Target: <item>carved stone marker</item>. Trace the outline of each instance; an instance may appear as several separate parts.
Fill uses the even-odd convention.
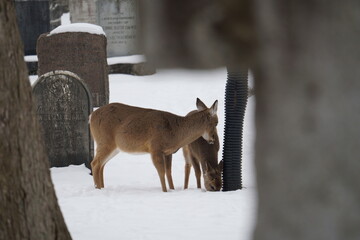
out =
[[[69,7],[71,22],[74,23],[86,23],[97,24],[97,10],[96,1],[92,0],[80,0],[76,1],[69,1]]]
[[[69,12],[69,0],[50,0],[50,28],[51,30],[61,25],[61,18],[63,14]]]
[[[102,26],[106,34],[107,38],[107,51],[109,57],[116,56],[121,56],[132,55],[138,53],[137,34],[137,27],[138,11],[137,0],[101,0],[103,1],[97,1],[98,25]]]
[[[50,31],[50,20],[49,1],[39,0],[33,0],[29,1],[25,0],[15,0],[16,13],[17,17],[17,21],[20,33],[24,46],[24,51],[25,55],[36,55],[36,45],[38,37],[43,33]]]
[[[72,23],[80,23],[80,22],[96,24],[102,27],[106,33],[107,41],[107,53],[108,57],[119,56],[124,56],[138,54],[139,52],[137,36],[138,12],[138,0],[103,0],[99,1],[89,0],[80,0],[78,1],[70,1],[69,6],[70,14]]]
[[[66,71],[53,71],[40,76],[34,85],[33,92],[36,104],[36,111],[41,124],[47,152],[51,167],[64,167],[72,164],[75,165],[86,164],[88,168],[93,155],[93,145],[90,134],[88,123],[88,117],[92,111],[91,97],[90,93],[85,84],[76,74]]]
[[[93,107],[98,107],[107,104],[109,101],[109,88],[107,64],[106,45],[106,37],[101,34],[95,34],[88,32],[78,32],[76,27],[79,24],[71,24],[69,25],[61,26],[55,29],[49,34],[43,34],[39,37],[37,45],[38,61],[38,74],[39,76],[48,72],[58,70],[64,70],[76,73],[88,86],[92,96]],[[101,29],[101,27],[90,24],[83,24],[79,27],[88,26],[91,30],[93,26]],[[69,31],[76,30],[75,32],[62,32],[61,28],[70,29]],[[61,33],[53,34],[53,31],[57,32],[59,28]]]

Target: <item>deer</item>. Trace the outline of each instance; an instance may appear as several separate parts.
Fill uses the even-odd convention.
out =
[[[184,189],[188,189],[189,177],[192,165],[193,166],[195,174],[197,184],[197,188],[201,189],[201,172],[202,170],[204,181],[204,186],[207,191],[220,191],[222,184],[222,177],[223,163],[222,159],[218,164],[218,152],[220,147],[218,135],[216,129],[214,130],[211,137],[214,141],[209,143],[202,136],[198,138],[194,141],[187,145],[182,148],[185,161],[185,170]],[[198,106],[198,110],[193,111],[187,114],[190,115],[194,114],[198,111],[202,111],[208,107],[204,103],[200,102]]]
[[[209,143],[215,142],[213,138],[218,122],[217,111],[218,101],[216,100],[211,107],[187,116],[179,116],[166,111],[137,107],[119,103],[111,103],[103,106],[94,111],[89,117],[90,129],[91,134],[97,145],[96,153],[91,163],[92,172],[95,188],[99,189],[104,188],[104,168],[106,163],[120,151],[136,154],[137,153],[149,153],[160,178],[161,187],[163,192],[167,192],[165,177],[166,176],[170,189],[174,189],[171,171],[172,154],[176,152],[182,147],[192,142],[201,136]],[[199,106],[203,104],[198,97],[195,104]]]

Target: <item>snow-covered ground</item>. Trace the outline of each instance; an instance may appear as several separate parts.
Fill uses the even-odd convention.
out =
[[[253,163],[255,130],[254,129],[254,116],[255,99],[251,97],[248,103],[246,114],[244,134],[243,167],[243,183],[244,189],[231,192],[208,192],[196,189],[195,177],[192,169],[190,180],[190,186],[189,190],[183,190],[184,172],[184,159],[182,155],[182,150],[173,155],[173,177],[176,190],[165,193],[161,192],[160,181],[149,155],[132,155],[125,153],[120,153],[111,160],[105,167],[105,189],[100,190],[94,189],[92,177],[84,166],[72,166],[64,168],[52,168],[51,173],[61,209],[70,232],[74,240],[93,240],[97,239],[108,240],[176,240],[196,239],[213,240],[247,240],[251,238],[255,222],[257,197]],[[162,70],[151,76],[142,77],[118,74],[109,75],[110,87],[110,102],[119,102],[142,107],[153,108],[167,111],[180,115],[184,115],[195,109],[196,96],[209,106],[218,98],[219,106],[218,112],[219,120],[218,132],[221,140],[223,136],[224,116],[224,97],[226,78],[226,70],[222,68],[213,70],[201,71],[194,71],[178,69],[174,70]],[[219,160],[223,151],[219,150]],[[32,83],[36,76],[31,76]]]

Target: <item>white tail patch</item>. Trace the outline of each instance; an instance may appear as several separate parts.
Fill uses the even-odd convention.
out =
[[[88,122],[90,125],[91,120],[92,112],[89,116],[89,120]]]

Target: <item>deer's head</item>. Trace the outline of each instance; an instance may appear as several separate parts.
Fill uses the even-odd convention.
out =
[[[218,103],[217,99],[209,109],[198,97],[197,99],[196,105],[199,112],[200,111],[206,111],[207,115],[206,114],[207,127],[203,135],[201,136],[210,144],[214,144],[215,140],[215,136],[217,132],[217,131],[216,127],[218,123],[217,110]]]
[[[205,171],[203,175],[205,188],[207,191],[220,191],[220,190],[222,186],[222,175],[223,165],[223,161],[221,160],[218,165],[214,168],[211,168],[206,162],[205,165]]]

